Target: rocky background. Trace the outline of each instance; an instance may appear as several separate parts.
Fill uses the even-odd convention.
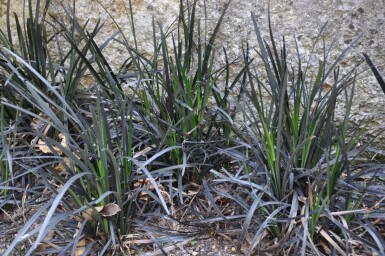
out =
[[[326,47],[331,47],[330,61],[334,60],[354,39],[361,35],[363,36],[341,63],[342,68],[347,69],[363,59],[362,52],[368,54],[383,73],[385,72],[385,0],[281,0],[233,0],[224,21],[217,43],[218,55],[221,60],[221,50],[224,45],[232,59],[241,56],[242,46],[245,42],[249,42],[251,50],[257,47],[257,42],[251,19],[251,11],[256,14],[261,30],[268,32],[268,20],[267,16],[270,2],[271,20],[277,38],[285,35],[289,44],[288,48],[291,53],[295,54],[295,46],[293,40],[297,40],[303,59],[316,63],[321,55],[311,54],[313,43],[323,25],[328,22],[322,36],[325,41]],[[166,28],[173,25],[179,11],[179,0],[131,0],[138,42],[138,46],[141,50],[150,54],[153,48],[152,43],[152,17]],[[102,42],[117,30],[110,16],[122,27],[128,38],[132,40],[130,9],[130,4],[128,0],[78,0],[76,4],[76,16],[82,20],[90,20],[90,25],[94,24],[100,19],[105,22],[105,26],[98,39]],[[373,119],[371,123],[371,131],[385,124],[385,96],[366,64],[362,64],[359,74],[353,111],[352,122],[357,124],[364,120]],[[218,19],[226,0],[199,0],[201,23],[210,30]],[[118,44],[111,44],[107,50],[109,59],[117,67],[124,61],[126,53]],[[73,0],[52,0],[51,14],[59,17],[63,15],[61,5],[66,6]],[[12,12],[22,13],[23,0],[11,0]],[[2,25],[5,18],[5,8],[7,0],[0,0]],[[322,54],[322,43],[316,48],[318,54]]]

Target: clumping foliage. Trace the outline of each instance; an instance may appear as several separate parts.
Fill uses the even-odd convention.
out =
[[[231,61],[225,50],[216,48],[216,39],[231,0],[226,3],[213,31],[206,31],[198,18],[197,0],[180,2],[179,16],[170,28],[153,20],[153,53],[141,53],[138,44],[130,0],[131,34],[127,36],[111,14],[118,31],[102,42],[97,42],[97,36],[104,24],[82,24],[76,17],[74,0],[72,6],[61,5],[64,15],[61,19],[50,15],[51,1],[27,1],[25,6],[26,15],[10,14],[11,0],[8,0],[6,29],[0,31],[0,210],[5,215],[18,208],[34,210],[14,234],[1,227],[0,237],[13,236],[12,241],[2,255],[24,254],[74,255],[146,253],[155,249],[167,256],[166,246],[214,231],[228,238],[238,237],[238,249],[246,255],[307,255],[366,254],[385,255],[383,220],[385,203],[384,164],[369,156],[375,154],[379,160],[382,152],[370,144],[357,145],[367,127],[351,128],[349,121],[357,82],[357,67],[366,61],[381,87],[385,88],[383,77],[368,55],[350,70],[342,72],[338,65],[350,47],[358,42],[358,38],[334,60],[328,59],[330,48],[323,43],[323,57],[315,68],[303,60],[296,45],[297,55],[288,55],[287,40],[276,40],[269,20],[269,38],[264,38],[254,12],[251,16],[259,48],[255,58],[251,58],[249,46],[244,44],[242,60]],[[116,71],[106,59],[109,43],[118,44],[127,54]],[[335,116],[338,102],[344,109],[342,120]],[[221,66],[216,53],[223,50],[225,64]],[[236,75],[229,72],[233,63],[240,67]],[[324,26],[314,42],[314,50],[318,47]]]

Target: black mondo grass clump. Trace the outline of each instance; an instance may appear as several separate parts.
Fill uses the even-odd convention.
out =
[[[379,254],[384,253],[382,235],[370,227],[370,236],[363,237],[352,231],[359,226],[366,227],[367,220],[362,213],[369,209],[364,205],[376,205],[374,212],[379,212],[383,190],[375,192],[376,186],[371,184],[365,188],[358,182],[365,174],[360,165],[355,165],[366,146],[358,147],[357,143],[365,131],[365,127],[353,130],[349,126],[350,113],[358,74],[357,68],[360,63],[350,70],[343,73],[339,70],[338,64],[355,41],[334,61],[330,62],[326,57],[330,55],[324,43],[322,59],[318,62],[318,68],[303,64],[298,48],[293,60],[289,57],[285,38],[280,42],[274,38],[269,16],[269,41],[263,38],[254,13],[252,17],[259,47],[256,60],[250,59],[247,46],[244,52],[247,79],[242,85],[244,102],[238,104],[244,120],[243,129],[234,128],[236,134],[240,134],[241,144],[246,145],[246,154],[238,159],[246,164],[243,168],[254,175],[237,176],[215,174],[223,179],[244,186],[249,182],[250,195],[253,199],[241,232],[241,240],[251,239],[247,254],[262,253],[276,250],[292,255],[314,253],[320,255],[333,253],[342,254],[349,254],[357,241]],[[345,110],[342,120],[338,120],[335,114],[338,104],[342,104]],[[375,174],[371,181],[380,178],[383,174]],[[323,27],[314,44],[313,50],[322,33]],[[373,197],[380,201],[374,204]],[[258,231],[248,234],[250,229]],[[259,214],[266,218],[258,218]],[[357,176],[351,174],[357,172]]]
[[[130,1],[131,35],[127,35],[110,13],[118,31],[100,43],[97,39],[105,24],[81,23],[76,17],[76,0],[70,7],[62,5],[63,17],[59,18],[50,14],[51,1],[28,1],[25,9],[26,15],[11,14],[8,0],[6,30],[0,32],[0,157],[0,210],[17,225],[17,232],[1,223],[0,238],[12,237],[2,255],[38,253],[52,255],[124,254],[153,252],[167,255],[169,244],[187,241],[208,234],[217,233],[228,239],[238,238],[238,248],[243,254],[322,255],[360,253],[385,254],[382,225],[384,204],[384,188],[383,165],[368,162],[363,158],[368,151],[380,153],[368,145],[357,147],[357,142],[364,132],[365,127],[353,131],[349,126],[350,110],[353,103],[358,74],[356,67],[344,73],[337,67],[347,50],[331,63],[325,46],[323,56],[315,68],[303,62],[298,52],[292,60],[285,40],[276,40],[270,25],[270,41],[263,38],[254,14],[252,18],[259,47],[255,59],[249,57],[250,49],[245,46],[241,67],[236,75],[230,73],[231,62],[225,50],[215,46],[230,1],[225,3],[223,10],[212,31],[206,31],[198,14],[198,1],[180,1],[180,13],[173,25],[167,27],[153,19],[153,52],[144,54],[140,50]],[[127,53],[117,71],[107,60],[108,44],[116,44]],[[383,78],[366,54],[365,59],[381,86]],[[335,113],[338,104],[343,104],[343,119],[337,119]],[[223,51],[226,64],[218,65],[217,51]],[[8,214],[19,209],[23,218]]]
[[[131,57],[131,61],[138,74],[138,86],[132,89],[142,104],[144,113],[148,120],[146,124],[153,132],[155,147],[182,145],[184,147],[174,149],[162,157],[167,161],[175,165],[180,165],[187,160],[200,166],[192,171],[185,174],[190,179],[197,183],[212,166],[219,163],[217,154],[218,146],[228,144],[231,132],[228,124],[234,115],[234,110],[231,114],[228,98],[230,90],[240,78],[238,76],[231,82],[229,72],[230,66],[229,62],[223,67],[215,68],[216,54],[215,41],[230,1],[226,3],[213,31],[208,36],[208,31],[203,34],[203,24],[196,14],[198,1],[194,0],[190,4],[180,0],[180,14],[173,27],[167,28],[153,20],[153,51],[150,58],[129,47],[128,39],[124,40]],[[220,80],[226,80],[230,87],[223,93],[218,90]],[[178,178],[184,177],[184,168],[181,173]],[[135,31],[135,25],[131,28]]]
[[[65,16],[62,20],[49,15],[50,2],[28,2],[28,15],[22,22],[15,13],[17,34],[16,39],[12,36],[9,8],[12,2],[8,1],[8,31],[1,33],[1,77],[4,84],[1,88],[2,174],[2,206],[14,209],[22,201],[23,206],[39,208],[29,218],[15,235],[4,254],[9,255],[23,245],[25,256],[36,252],[52,254],[70,251],[78,255],[98,251],[102,254],[113,251],[128,252],[131,244],[123,239],[131,233],[133,225],[140,229],[142,221],[154,216],[175,215],[175,197],[183,201],[186,180],[182,179],[185,173],[196,171],[198,175],[188,175],[196,182],[206,169],[219,163],[210,162],[218,149],[216,145],[201,142],[226,133],[217,143],[228,143],[230,128],[214,123],[221,118],[219,108],[205,128],[193,129],[205,120],[209,112],[207,106],[209,98],[219,101],[226,107],[226,99],[218,94],[213,96],[218,79],[218,73],[225,73],[228,67],[213,71],[214,42],[223,15],[206,45],[199,43],[198,47],[188,35],[201,26],[194,24],[196,1],[186,9],[181,1],[181,14],[177,22],[178,31],[164,32],[161,24],[154,26],[154,32],[159,29],[161,35],[158,43],[154,35],[154,50],[153,59],[148,59],[127,41],[117,39],[118,32],[98,45],[95,40],[103,25],[99,21],[91,28],[76,19],[74,9],[62,5]],[[133,69],[113,71],[105,57],[104,49],[110,42],[117,42],[127,50],[127,59],[122,61],[122,68],[129,62]],[[128,83],[138,85],[132,93],[122,90],[128,78],[132,80]],[[165,40],[175,36],[171,53]],[[35,198],[46,194],[42,201]],[[202,144],[202,150],[194,143]],[[176,183],[179,189],[172,190]]]

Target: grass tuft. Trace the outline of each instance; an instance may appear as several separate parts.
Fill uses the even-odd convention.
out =
[[[197,237],[215,233],[227,238],[238,237],[238,250],[247,255],[271,254],[302,255],[352,254],[358,251],[383,255],[385,246],[381,226],[385,196],[383,165],[367,158],[379,161],[384,153],[370,144],[358,146],[358,141],[364,136],[366,125],[353,130],[349,121],[356,91],[359,61],[351,70],[341,70],[338,64],[360,37],[355,40],[334,60],[328,59],[333,46],[322,42],[322,56],[317,65],[304,61],[295,42],[296,54],[289,54],[289,40],[275,38],[270,19],[268,37],[264,38],[254,13],[251,17],[259,47],[255,58],[251,58],[251,49],[245,44],[241,62],[230,59],[225,48],[219,48],[216,43],[231,1],[225,3],[212,31],[208,31],[202,21],[209,19],[206,10],[200,20],[198,0],[179,2],[179,15],[171,26],[167,27],[153,19],[152,30],[154,47],[151,54],[140,52],[131,0],[128,5],[132,33],[125,34],[115,18],[104,7],[118,30],[99,44],[96,39],[104,26],[100,21],[93,25],[78,20],[74,8],[62,5],[63,20],[50,15],[51,1],[26,1],[24,8],[27,15],[10,14],[11,0],[7,4],[6,31],[0,31],[0,209],[7,217],[9,212],[20,208],[23,214],[34,211],[25,218],[3,255],[61,254],[68,252],[75,255],[148,253],[150,249],[167,255],[170,243],[191,241]],[[109,43],[116,43],[125,50],[126,57],[117,71],[107,60]],[[381,86],[384,78],[369,56],[363,54],[366,62]],[[321,40],[326,23],[317,36],[313,48],[315,52]],[[239,71],[233,75],[230,67],[239,64]],[[217,55],[222,52],[225,60],[221,65]],[[1,236],[11,235],[8,229],[0,232]],[[337,118],[336,111],[342,112],[342,118]]]

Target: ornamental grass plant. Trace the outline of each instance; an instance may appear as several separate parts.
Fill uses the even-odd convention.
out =
[[[286,39],[277,40],[269,21],[269,39],[264,38],[254,13],[252,19],[259,48],[255,58],[250,57],[250,48],[245,44],[238,74],[230,74],[230,68],[236,61],[229,58],[225,49],[217,47],[216,40],[231,0],[226,2],[212,32],[201,23],[209,18],[198,19],[198,1],[180,1],[179,15],[169,28],[152,19],[153,48],[151,54],[140,52],[131,0],[130,2],[131,34],[126,35],[117,20],[100,2],[118,31],[100,43],[97,39],[104,26],[100,21],[92,25],[86,20],[84,24],[75,16],[76,0],[69,6],[61,5],[64,16],[60,18],[50,15],[51,1],[28,1],[24,7],[27,15],[11,14],[8,0],[6,29],[0,32],[0,157],[0,209],[4,214],[19,209],[33,209],[16,232],[1,228],[0,237],[13,236],[3,255],[23,254],[74,255],[145,254],[154,251],[167,255],[169,243],[185,242],[208,233],[216,233],[231,239],[238,238],[238,250],[247,255],[323,255],[352,254],[356,251],[383,255],[385,244],[380,224],[384,216],[384,168],[382,163],[374,163],[365,158],[368,154],[381,152],[370,145],[356,146],[365,131],[365,126],[351,129],[349,121],[357,83],[359,62],[350,70],[341,71],[338,65],[359,37],[335,60],[329,60],[331,46],[320,40],[324,26],[315,41],[313,51],[322,43],[323,56],[316,67],[303,60],[296,45],[296,55],[289,54]],[[116,70],[107,60],[108,44],[116,44],[124,50],[125,56]],[[363,56],[381,86],[384,79],[368,55]],[[338,103],[342,105],[344,111],[342,119],[335,116]],[[218,51],[225,55],[225,64],[219,64]]]
[[[241,141],[248,149],[241,162],[251,167],[244,169],[253,170],[253,175],[247,175],[253,201],[243,227],[241,239],[245,239],[248,230],[256,226],[258,231],[253,235],[248,254],[256,252],[262,253],[284,245],[279,249],[290,248],[286,253],[305,255],[310,252],[321,254],[329,251],[333,253],[347,254],[358,236],[349,227],[348,221],[352,221],[352,213],[361,212],[365,205],[364,198],[373,192],[380,199],[381,195],[355,184],[360,175],[353,177],[351,173],[360,168],[355,166],[365,148],[356,146],[364,132],[365,126],[354,130],[348,128],[357,76],[357,68],[361,63],[342,74],[338,65],[349,49],[357,42],[358,38],[334,61],[329,60],[331,46],[326,46],[323,41],[323,57],[315,68],[305,64],[296,46],[297,53],[290,55],[294,60],[289,58],[285,37],[281,42],[276,40],[269,19],[269,41],[263,38],[255,15],[251,14],[259,47],[257,60],[250,59],[248,47],[244,51],[245,65],[247,69],[247,80],[242,84],[243,101],[238,105],[244,119],[242,131],[236,128],[236,134],[242,134]],[[344,105],[345,112],[341,121],[335,115],[337,102]],[[266,237],[275,237],[278,241],[269,247],[269,242],[261,242]],[[326,249],[316,247],[318,241],[325,241],[330,247]],[[379,233],[373,232],[373,241],[382,240]],[[363,223],[366,217],[356,215],[355,221]],[[315,49],[322,33],[323,27],[314,43]],[[370,240],[359,238],[360,242],[368,245]],[[267,216],[259,220],[258,215]],[[256,189],[262,183],[265,187]],[[243,184],[236,181],[234,176],[232,182]]]

